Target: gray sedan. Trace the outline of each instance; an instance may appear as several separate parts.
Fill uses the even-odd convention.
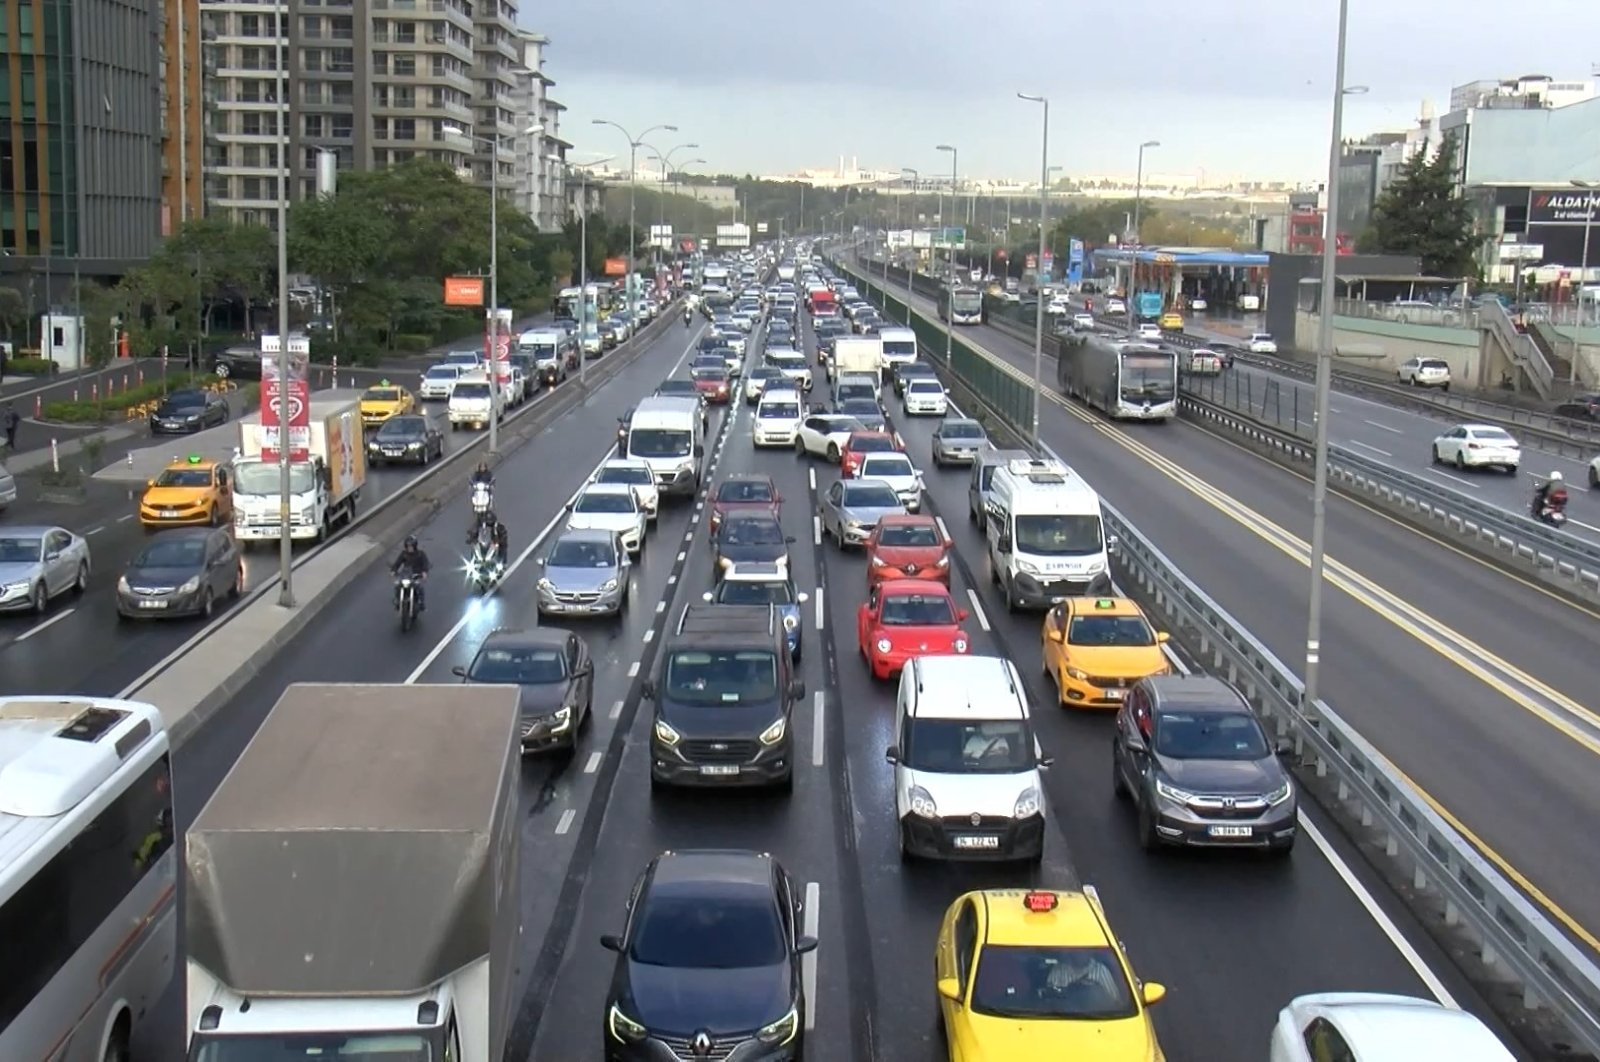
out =
[[[91,564],[87,540],[59,526],[16,526],[0,530],[0,611],[31,611],[43,614],[52,598],[69,591],[81,593],[87,586]]]
[[[932,437],[932,460],[937,467],[949,463],[970,464],[975,460],[977,452],[989,443],[985,432],[979,421],[965,418],[954,418],[943,421],[935,430]]]
[[[185,616],[211,617],[218,599],[237,599],[243,591],[244,571],[238,547],[227,529],[197,527],[162,530],[152,537],[132,560],[117,585],[117,607],[120,620]]]
[[[540,615],[619,615],[627,606],[632,564],[616,532],[602,529],[568,529],[560,534],[547,555],[539,561],[544,573],[537,583],[537,609]]]
[[[840,549],[864,544],[884,515],[905,515],[905,508],[892,488],[880,480],[853,479],[834,481],[819,504],[819,514],[824,534],[831,534]]]

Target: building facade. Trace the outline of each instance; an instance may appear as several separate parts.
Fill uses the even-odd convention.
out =
[[[206,108],[204,54],[198,0],[163,0],[160,61],[161,91],[160,107],[162,140],[161,161],[161,233],[165,237],[186,221],[204,216],[204,142]]]
[[[568,216],[565,181],[567,151],[573,146],[561,137],[561,124],[566,107],[552,97],[550,90],[554,83],[544,72],[544,51],[550,42],[546,36],[528,31],[517,31],[520,57],[515,69],[514,109],[516,129],[514,182],[518,206],[530,217],[541,232],[558,232]]]

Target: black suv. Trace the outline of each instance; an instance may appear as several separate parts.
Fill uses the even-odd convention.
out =
[[[805,695],[804,683],[794,675],[780,610],[770,606],[689,605],[662,651],[658,678],[645,683],[644,696],[655,703],[650,743],[652,790],[667,786],[776,786],[788,792],[793,784],[793,741],[791,720],[794,703]]]

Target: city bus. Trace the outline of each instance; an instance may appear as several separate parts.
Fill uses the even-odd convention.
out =
[[[982,324],[984,320],[983,294],[980,289],[964,287],[951,288],[947,287],[942,289],[938,305],[938,313],[941,320],[946,320],[953,324]]]
[[[1115,419],[1168,420],[1176,416],[1179,360],[1174,350],[1157,344],[1110,340],[1097,336],[1062,336],[1058,361],[1058,385],[1060,390]]]
[[[175,849],[170,744],[159,709],[146,703],[102,698],[8,696],[0,699],[0,918],[0,946],[5,973],[0,979],[0,1059],[66,1062],[125,1062],[137,1024],[151,1012],[175,975],[177,853]]]

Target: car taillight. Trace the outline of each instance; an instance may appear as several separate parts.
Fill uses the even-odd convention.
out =
[[[1470,450],[1475,450],[1480,448],[1480,444],[1476,442],[1469,442],[1466,447]]]

